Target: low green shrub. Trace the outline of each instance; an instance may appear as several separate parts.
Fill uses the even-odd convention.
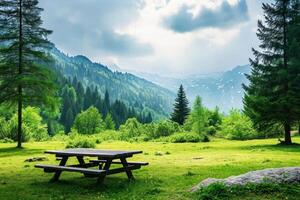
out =
[[[209,135],[215,135],[217,131],[217,130],[214,126],[211,126],[207,127],[206,133]]]
[[[0,139],[0,143],[14,143],[14,141],[12,139],[8,138],[2,138],[4,139]]]
[[[177,133],[171,136],[170,135],[169,141],[173,143],[177,143],[194,142],[192,143],[199,142],[206,142],[208,139],[209,138],[205,135],[201,135],[194,133],[189,132],[185,132],[183,133]]]
[[[96,144],[94,140],[86,138],[79,138],[81,139],[77,138],[79,139],[69,140],[66,147],[67,148],[95,148]]]

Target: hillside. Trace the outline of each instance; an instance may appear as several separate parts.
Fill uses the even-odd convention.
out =
[[[104,65],[90,61],[87,57],[81,55],[73,57],[67,55],[54,48],[51,53],[55,61],[55,68],[61,72],[65,77],[75,77],[85,85],[93,85],[99,87],[100,93],[104,95],[106,89],[107,89],[112,100],[119,99],[126,103],[127,105],[131,106],[140,111],[151,111],[155,118],[167,117],[171,111],[171,106],[174,100],[175,94],[168,90],[150,82],[129,73],[118,72],[114,72]]]

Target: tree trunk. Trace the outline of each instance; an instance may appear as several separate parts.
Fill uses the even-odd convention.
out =
[[[17,147],[20,148],[22,147],[22,88],[20,85],[18,88],[19,97],[18,102],[18,133],[17,137],[18,143]]]
[[[285,123],[284,125],[285,135],[285,139],[284,143],[288,145],[292,144],[291,135],[291,127],[290,123]]]
[[[22,91],[22,84],[19,82],[18,86],[18,129],[17,138],[18,142],[17,147],[20,148],[22,147],[22,105],[23,101],[22,96],[23,96]],[[22,79],[22,57],[22,48],[23,39],[22,41],[23,36],[22,23],[22,0],[19,0],[19,56],[18,71],[19,77],[19,81]]]

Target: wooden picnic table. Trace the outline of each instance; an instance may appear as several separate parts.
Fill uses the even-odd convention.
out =
[[[134,179],[132,172],[132,170],[140,169],[142,165],[144,166],[149,164],[145,162],[127,162],[127,158],[133,157],[134,154],[141,154],[143,151],[134,151],[102,150],[94,149],[76,148],[78,149],[54,150],[48,150],[44,153],[56,155],[57,160],[61,160],[60,161],[59,165],[55,165],[37,164],[34,166],[37,168],[43,168],[45,173],[55,173],[51,181],[58,181],[62,171],[77,172],[83,173],[87,177],[98,177],[98,182],[102,182],[107,175],[115,174],[119,173],[126,172],[127,176],[130,181]],[[70,157],[76,157],[79,164],[71,165],[65,165]],[[83,157],[95,157],[97,158],[86,163]],[[120,166],[122,167],[110,169],[112,164],[122,165]],[[96,167],[98,168],[91,168]]]

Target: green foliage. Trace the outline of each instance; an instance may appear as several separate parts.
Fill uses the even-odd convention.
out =
[[[205,141],[206,143],[206,137],[198,134],[197,133],[185,132],[183,133],[176,133],[171,136],[170,135],[169,141],[173,143],[182,143],[191,142],[193,143]]]
[[[163,121],[161,121],[157,123],[154,124],[154,131],[152,132],[148,132],[150,133],[149,136],[150,137],[155,139],[156,138],[162,137],[169,136],[177,132],[181,131],[181,128],[179,124],[175,122],[167,120]]]
[[[103,122],[101,114],[99,112],[96,107],[91,106],[91,107],[77,115],[74,124],[74,128],[81,134],[94,134],[100,132],[103,128]]]
[[[209,126],[208,128],[207,126],[206,133],[209,135],[215,135],[217,131],[218,130],[214,127],[216,126]]]
[[[8,138],[4,137],[6,138],[0,139],[0,143],[14,143],[14,141],[12,139]]]
[[[1,116],[0,119],[0,139],[4,139],[5,138],[10,137],[10,131],[9,122],[3,118]]]
[[[230,111],[229,115],[224,118],[221,127],[221,134],[225,137],[229,139],[238,140],[244,140],[258,138],[262,137],[256,132],[256,131],[253,127],[252,121],[251,121],[249,117],[248,117],[240,111],[235,109],[234,109]]]
[[[116,126],[114,121],[113,121],[112,117],[110,113],[108,113],[105,118],[104,121],[104,129],[107,130],[115,130],[115,126]]]
[[[208,126],[213,127],[215,127],[217,130],[219,127],[222,123],[222,116],[219,111],[219,109],[217,106],[213,111],[209,110],[208,111]]]
[[[260,19],[258,22],[258,31],[257,35],[261,43],[260,45],[261,51],[253,49],[254,59],[249,59],[252,66],[252,73],[246,77],[250,80],[249,86],[243,85],[246,92],[244,99],[245,112],[252,120],[257,128],[264,130],[279,123],[285,128],[285,144],[291,144],[291,128],[292,124],[298,121],[300,117],[300,86],[299,82],[300,66],[300,57],[298,52],[300,51],[300,25],[299,21],[300,15],[300,2],[292,0],[276,0],[273,4],[267,3],[263,4],[264,16],[265,24]]]
[[[18,147],[21,147],[22,127],[22,109],[23,105],[42,105],[54,109],[58,105],[55,83],[51,71],[42,65],[50,61],[49,56],[45,52],[45,50],[51,47],[51,43],[47,40],[47,36],[52,32],[41,27],[42,21],[40,16],[43,9],[38,8],[38,0],[29,0],[23,1],[7,0],[5,1],[1,1],[0,8],[0,83],[0,103],[6,102],[14,105],[18,104],[18,129],[16,129],[18,137]]]
[[[184,89],[182,85],[180,85],[180,87],[178,91],[177,97],[175,100],[173,112],[171,115],[171,120],[178,123],[178,124],[183,125],[187,118],[190,112],[190,110],[188,106],[188,100],[185,93]]]
[[[127,120],[125,124],[120,126],[120,133],[121,131],[120,139],[123,140],[127,140],[131,138],[137,137],[141,135],[141,125],[136,118],[131,118]]]
[[[69,140],[66,146],[66,148],[95,148],[96,144],[95,140],[92,138],[84,136],[81,136],[77,134],[73,134],[73,135]]]
[[[26,142],[31,139],[35,140],[36,141],[41,141],[46,140],[50,137],[49,136],[47,132],[47,126],[43,123],[42,118],[40,115],[40,109],[38,108],[32,107],[28,107],[23,110],[23,127],[22,134],[23,132],[22,141]],[[16,131],[17,127],[17,114],[15,114],[10,121],[11,140],[12,139],[16,141],[17,139]]]
[[[187,120],[185,124],[185,129],[189,131],[192,131],[199,134],[203,133],[208,124],[208,112],[206,108],[202,105],[202,101],[200,97],[201,96],[197,96],[194,103],[192,111]]]

